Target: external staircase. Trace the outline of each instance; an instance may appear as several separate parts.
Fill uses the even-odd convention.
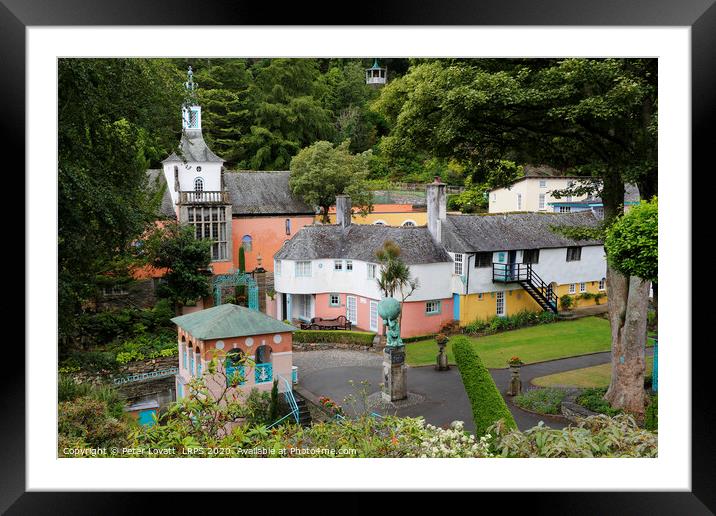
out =
[[[557,296],[549,284],[545,283],[533,269],[531,264],[511,263],[493,263],[493,283],[518,283],[538,304],[545,311],[550,311],[554,313],[558,313],[558,301]]]

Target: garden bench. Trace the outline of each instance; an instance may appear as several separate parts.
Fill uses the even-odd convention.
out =
[[[326,319],[319,317],[313,317],[309,323],[301,323],[301,329],[308,330],[351,330],[352,324],[346,317],[341,315],[341,316],[331,319]]]

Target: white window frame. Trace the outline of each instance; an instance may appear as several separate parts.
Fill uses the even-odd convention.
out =
[[[599,280],[599,284],[598,288],[601,292],[602,291],[606,290],[606,278],[603,278]]]
[[[312,261],[295,261],[295,277],[312,277]]]
[[[417,225],[415,221],[410,219],[406,219],[401,225],[403,227],[416,227]]]
[[[367,266],[367,279],[372,280],[376,279],[377,275],[377,265],[372,263],[368,263]]]
[[[496,316],[500,317],[504,317],[506,313],[506,296],[504,295],[504,291],[496,291]]]
[[[539,180],[539,187],[541,188],[545,188],[547,187],[547,183],[546,180]]]
[[[331,293],[330,295],[329,293],[329,306],[334,307],[339,307],[340,305],[340,294],[335,293]],[[333,297],[337,298],[337,301],[334,303],[333,301]]]
[[[463,253],[455,253],[454,256],[454,274],[461,276],[462,276],[464,268],[463,267]]]
[[[354,270],[353,269],[353,261],[351,260],[346,260],[345,265],[345,270],[346,272]]]
[[[538,199],[538,209],[540,210],[544,210],[546,206],[545,199],[546,201],[546,194],[542,193],[540,193]]]
[[[569,294],[575,294],[576,292],[576,284],[572,283],[573,284],[569,284],[569,291],[568,289]]]
[[[571,207],[567,206],[560,206],[559,209],[559,213],[571,213]]]
[[[376,332],[378,331],[378,312],[377,310],[378,302],[371,299],[369,307],[369,322],[370,330]]]
[[[346,296],[346,318],[351,321],[352,325],[358,325],[358,304],[356,296]],[[351,314],[351,303],[354,310],[354,314]],[[353,318],[350,316],[353,315]]]
[[[343,271],[343,261],[341,260],[334,260],[334,271]]]
[[[584,293],[587,291],[586,287],[586,283],[584,282],[580,282],[579,287],[580,293]]]
[[[522,208],[522,195],[521,193],[517,193],[517,210],[521,210]]]
[[[280,276],[281,274],[281,272],[282,260],[274,260],[274,271],[275,275]]]

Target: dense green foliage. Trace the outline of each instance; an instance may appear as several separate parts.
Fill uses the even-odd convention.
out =
[[[544,311],[538,312],[523,310],[512,315],[506,316],[494,316],[485,320],[478,319],[466,325],[463,330],[466,334],[490,334],[502,331],[511,330],[534,325],[550,323],[557,321],[557,316],[552,312]]]
[[[514,401],[515,404],[527,410],[544,414],[559,414],[562,402],[566,396],[566,391],[558,388],[544,388],[542,389],[531,389],[519,395],[515,396]]]
[[[336,343],[353,344],[363,346],[371,346],[375,333],[370,332],[335,330],[296,330],[293,335],[293,342],[300,343]]]
[[[319,141],[308,147],[303,149],[291,159],[290,166],[291,173],[289,183],[292,192],[309,204],[321,208],[324,222],[328,222],[328,209],[335,204],[337,195],[349,195],[357,211],[366,214],[372,209],[372,194],[367,189],[365,184],[368,174],[369,153],[353,155],[349,152],[348,141],[335,146],[327,141]]]
[[[61,375],[58,382],[58,451],[60,456],[74,456],[63,452],[64,448],[97,448],[126,445],[132,423],[124,412],[124,401],[115,390],[107,386],[94,387],[87,384],[80,384],[68,376]]]
[[[541,423],[537,426],[523,432],[515,431],[506,431],[498,425],[492,430],[495,435],[491,448],[497,457],[550,458],[635,457],[656,457],[658,452],[658,439],[655,433],[639,427],[631,416],[622,414],[612,417],[602,415],[589,417],[581,420],[576,426],[570,426],[561,430],[548,428]]]
[[[168,155],[178,141],[177,111],[181,101],[181,78],[176,68],[163,59],[59,59],[58,64],[58,254],[59,328],[62,340],[73,338],[77,333],[75,322],[83,301],[95,297],[109,274],[112,282],[118,282],[127,277],[133,249],[132,243],[154,218],[161,197],[147,187],[146,169]]]
[[[182,226],[176,223],[168,223],[154,228],[143,242],[142,254],[149,264],[158,269],[165,269],[163,280],[158,291],[158,295],[168,298],[175,307],[195,301],[200,298],[210,294],[208,268],[211,258],[211,240],[195,239],[193,226]]]
[[[576,399],[576,403],[583,406],[591,411],[612,416],[623,412],[619,409],[612,408],[608,401],[607,402],[604,398],[607,388],[592,388],[590,389],[585,389]]]
[[[516,424],[512,415],[507,407],[490,374],[473,348],[469,339],[463,336],[452,337],[451,342],[456,362],[459,368],[463,383],[471,404],[476,431],[476,435],[484,435],[489,427],[501,419],[508,428],[516,428]]]
[[[610,264],[625,275],[636,276],[642,279],[655,282],[658,278],[658,203],[655,196],[650,202],[643,201],[638,205],[632,207],[627,213],[616,220],[607,231],[605,242],[605,250]]]

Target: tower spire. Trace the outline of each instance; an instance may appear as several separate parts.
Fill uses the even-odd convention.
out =
[[[182,125],[184,130],[201,131],[201,108],[198,104],[196,96],[196,89],[198,84],[194,82],[193,75],[193,71],[190,65],[187,72],[187,80],[184,84],[185,90],[185,96],[182,108]]]
[[[193,77],[193,71],[190,65],[187,72],[187,80],[184,84],[185,89],[186,93],[186,98],[185,100],[186,104],[196,104],[196,95],[195,90],[198,85],[194,82]]]

